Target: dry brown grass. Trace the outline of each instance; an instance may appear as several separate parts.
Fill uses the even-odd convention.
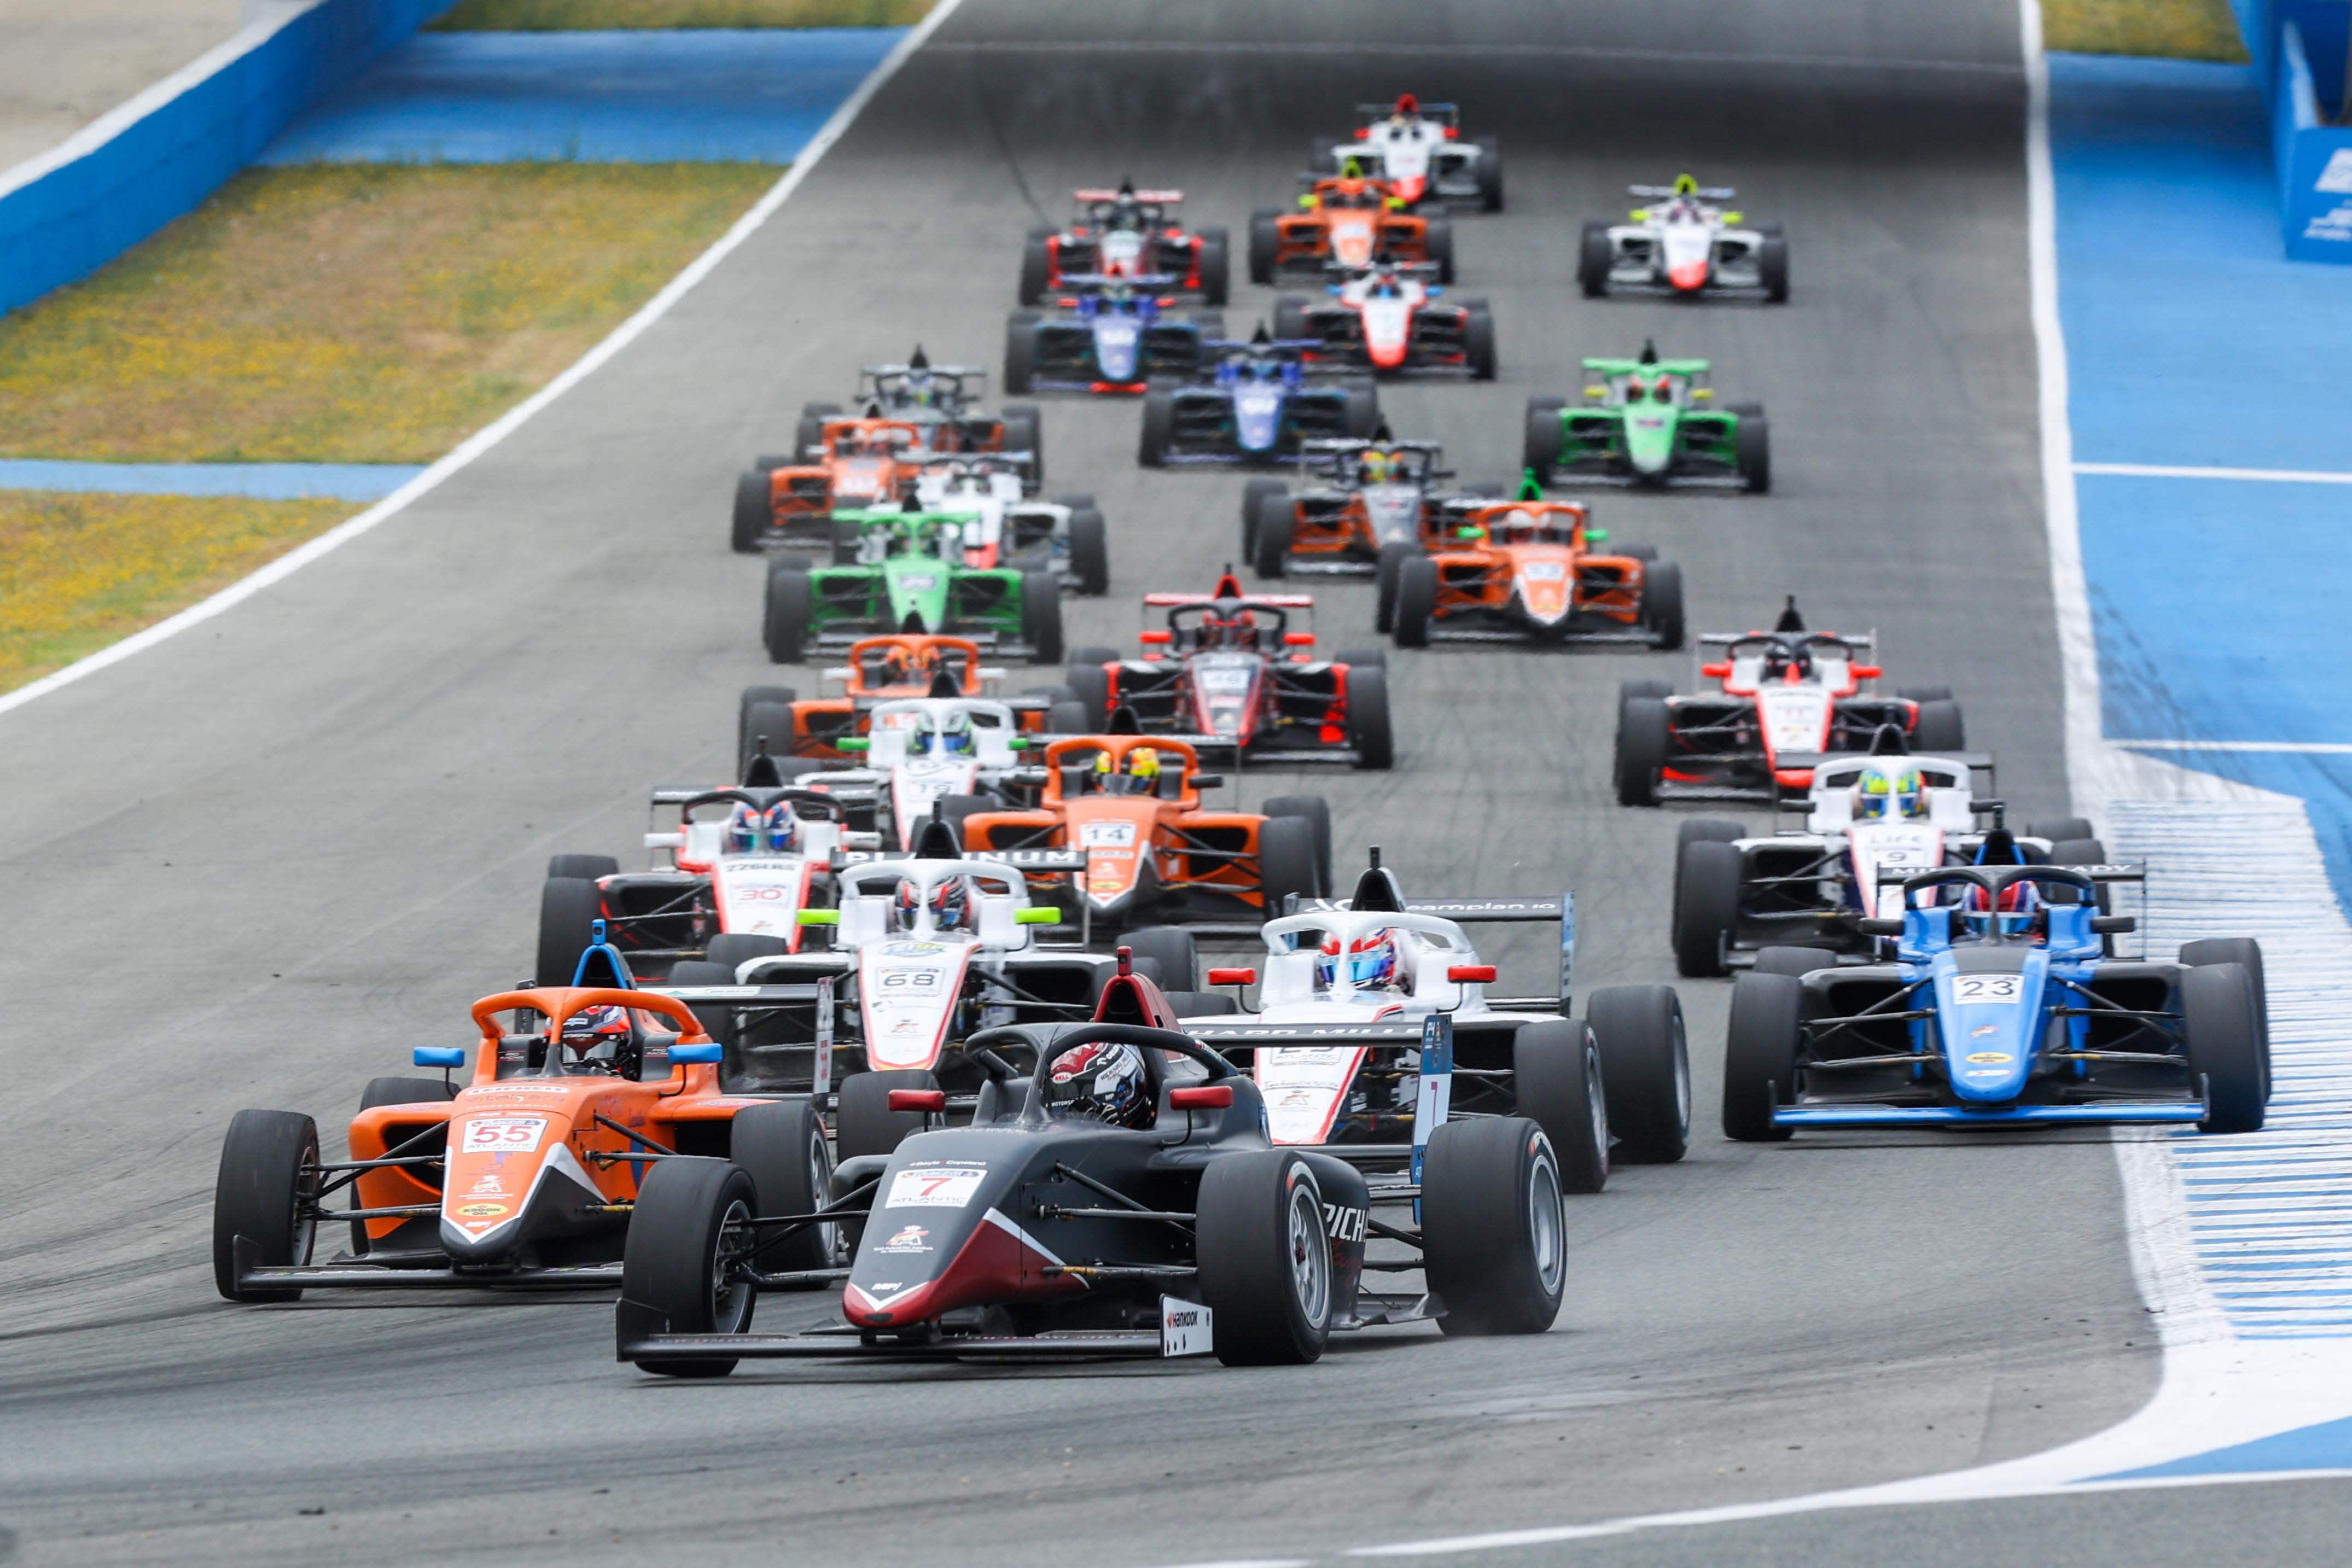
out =
[[[203,207],[91,277],[0,320],[0,455],[28,456],[184,461],[269,460],[429,463],[576,359],[708,246],[777,178],[776,169],[751,165],[320,166],[247,171]]]
[[[2053,51],[2174,57],[2243,64],[2248,58],[2227,0],[2042,0],[2044,46]]]
[[[0,690],[12,688],[79,659],[194,602],[361,508],[351,503],[332,500],[279,501],[147,496],[74,495],[0,492]]]
[[[705,28],[796,28],[910,26],[928,15],[936,0],[465,0],[430,26],[433,30],[488,30],[509,31]]]

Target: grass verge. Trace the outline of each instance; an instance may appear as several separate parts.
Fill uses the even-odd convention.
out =
[[[2042,0],[2044,44],[2052,51],[2173,57],[2242,64],[2249,60],[2227,0]]]
[[[15,688],[96,651],[205,596],[362,508],[342,501],[262,501],[231,498],[0,492],[0,690]]]
[[[542,31],[628,29],[786,28],[911,26],[929,13],[936,0],[463,0],[449,12],[428,26],[428,30]]]
[[[247,170],[203,206],[89,278],[0,320],[0,455],[166,461],[431,462],[573,361],[709,245],[779,176],[775,167],[729,164],[320,166]]]

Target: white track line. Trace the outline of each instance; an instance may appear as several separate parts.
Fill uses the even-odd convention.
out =
[[[940,46],[942,51],[982,55],[1156,55],[1341,57],[1432,59],[1517,57],[1866,71],[1874,74],[1905,71],[1953,75],[2016,77],[2020,67],[2005,63],[1758,54],[1537,43],[1517,44],[1444,43],[1384,44],[1363,42],[1291,41],[1070,40],[1042,38],[1032,40],[970,40]]]
[[[2352,754],[2352,743],[2237,741],[2176,739],[2116,739],[2106,742],[2112,746],[2132,749],[2192,752],[2300,755],[2335,755]]]
[[[36,682],[0,696],[0,713],[6,713],[168,640],[223,612],[393,518],[491,449],[625,349],[665,315],[782,206],[877,93],[957,9],[962,0],[940,0],[833,114],[786,172],[740,221],[627,320],[544,387],[466,441],[382,502],[185,610]]]
[[[2300,484],[2352,485],[2352,472],[2285,470],[2189,465],[2168,465],[2113,463],[2074,463],[2072,468],[2076,475],[2202,479]]]

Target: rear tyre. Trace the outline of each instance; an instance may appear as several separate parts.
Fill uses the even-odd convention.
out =
[[[1752,973],[1799,978],[1832,965],[1833,956],[1820,949],[1803,947],[1774,946],[1762,949],[1757,953]]]
[[[1772,1124],[1773,1108],[1793,1103],[1801,1025],[1802,988],[1798,980],[1789,976],[1748,974],[1735,979],[1727,1024],[1722,1122],[1725,1135],[1738,1141],[1786,1141],[1793,1130]]]
[[[1174,396],[1171,391],[1156,389],[1147,392],[1143,399],[1139,443],[1139,463],[1145,467],[1163,466],[1172,437],[1174,416]]]
[[[1522,459],[1523,469],[1533,476],[1539,486],[1551,484],[1562,445],[1561,408],[1565,405],[1558,399],[1530,398],[1527,408]]]
[[[1449,216],[1440,214],[1429,216],[1425,222],[1424,238],[1429,258],[1438,268],[1438,280],[1441,285],[1451,286],[1455,280],[1454,233]]]
[[[1750,493],[1762,494],[1770,492],[1771,481],[1769,422],[1760,414],[1740,417],[1734,434],[1735,465]]]
[[[1263,811],[1267,818],[1293,817],[1305,820],[1312,826],[1318,867],[1317,892],[1318,896],[1329,896],[1334,873],[1330,814],[1328,803],[1323,797],[1313,795],[1272,797],[1264,803]]]
[[[1381,546],[1375,571],[1376,601],[1376,629],[1384,635],[1393,632],[1400,575],[1404,561],[1422,556],[1422,552],[1416,545],[1401,541],[1391,541]]]
[[[1948,686],[1931,685],[1927,686],[1907,686],[1897,688],[1897,698],[1917,702],[1952,700],[1954,694]],[[2065,834],[2053,836],[2091,836],[2087,826],[2083,833],[2077,834]]]
[[[1061,586],[1053,572],[1024,572],[1021,580],[1022,634],[1031,650],[1029,657],[1032,664],[1060,664],[1064,657]]]
[[[2219,1134],[2249,1133],[2261,1130],[2264,1118],[2262,1054],[2252,978],[2242,964],[2221,963],[2191,967],[2182,973],[2180,988],[2184,1041],[2193,1091],[2201,1081],[2208,1103],[2208,1115],[2199,1125],[2201,1132]]]
[[[1073,663],[1066,671],[1066,684],[1075,695],[1076,701],[1085,712],[1086,719],[1076,733],[1096,732],[1108,722],[1110,706],[1110,681],[1108,672],[1100,663]]]
[[[241,1236],[257,1248],[262,1266],[298,1266],[310,1261],[317,1223],[311,1197],[318,1184],[319,1140],[313,1118],[284,1111],[246,1110],[235,1114],[224,1141],[216,1181],[212,1255],[217,1291],[226,1300],[248,1302],[294,1301],[303,1292],[297,1288],[250,1289],[240,1287],[234,1242]]]
[[[788,759],[794,737],[793,708],[788,704],[761,702],[748,705],[740,716],[743,736],[739,755],[739,779],[758,754],[760,745],[764,738],[769,755],[780,764]]]
[[[1655,807],[1659,800],[1659,786],[1667,754],[1670,737],[1670,713],[1665,700],[1651,697],[1621,697],[1613,764],[1617,800],[1622,806]]]
[[[928,1070],[882,1070],[853,1074],[840,1082],[836,1110],[835,1139],[837,1157],[842,1163],[864,1155],[892,1154],[905,1137],[921,1130],[924,1115],[919,1112],[892,1112],[887,1105],[888,1092],[894,1089],[934,1090],[940,1087],[935,1075]]]
[[[1157,980],[1165,990],[1192,991],[1199,984],[1199,965],[1194,934],[1178,927],[1150,926],[1131,930],[1117,945],[1126,946],[1138,963],[1148,960],[1157,966]]]
[[[1258,210],[1251,215],[1248,235],[1248,267],[1251,282],[1262,286],[1271,285],[1274,280],[1276,259],[1279,246],[1279,215],[1272,210]]]
[[[1365,439],[1373,436],[1381,421],[1376,389],[1369,385],[1348,387],[1345,395],[1345,434],[1351,439]]]
[[[1580,244],[1577,281],[1586,298],[1600,298],[1605,293],[1613,261],[1613,247],[1606,223],[1592,221],[1583,225]]]
[[[592,880],[618,873],[618,861],[613,856],[592,854],[562,853],[551,856],[546,873],[550,877],[568,877]]]
[[[1085,596],[1099,596],[1107,593],[1110,580],[1106,522],[1099,511],[1089,507],[1072,510],[1068,521],[1069,562],[1073,576],[1076,579],[1076,591]]]
[[[1312,898],[1319,895],[1322,883],[1313,824],[1304,818],[1283,816],[1263,819],[1258,831],[1258,854],[1262,893],[1266,919],[1288,913],[1289,897]]]
[[[1504,168],[1497,141],[1492,137],[1479,137],[1475,142],[1479,153],[1475,170],[1481,209],[1489,212],[1502,211],[1505,205]]]
[[[730,546],[734,553],[757,553],[761,538],[772,523],[772,486],[767,473],[753,471],[739,476],[731,518]]]
[[[1743,859],[1733,844],[1703,841],[1686,844],[1681,853],[1674,901],[1673,938],[1678,972],[1687,977],[1718,977],[1726,972],[1725,953],[1736,924]]]
[[[1557,1157],[1562,1191],[1588,1195],[1603,1190],[1609,1175],[1611,1134],[1607,1113],[1605,1080],[1598,1043],[1591,1026],[1583,1019],[1542,1018],[1521,1026],[1512,1046],[1517,1113],[1534,1121],[1549,1138]]]
[[[1303,340],[1313,335],[1308,331],[1306,319],[1308,302],[1304,297],[1285,295],[1277,297],[1274,303],[1272,319],[1273,336],[1278,340]]]
[[[1240,506],[1241,542],[1241,559],[1255,560],[1255,544],[1259,517],[1259,508],[1267,496],[1283,497],[1282,505],[1286,511],[1289,509],[1286,486],[1282,481],[1265,478],[1253,478],[1246,481]]]
[[[752,1176],[728,1160],[682,1156],[656,1163],[639,1189],[624,1248],[622,1298],[663,1318],[664,1332],[674,1334],[732,1334],[748,1330],[756,1301],[757,1286],[733,1276],[734,1266],[754,1245],[749,1222],[757,1216],[758,1199]],[[638,1364],[642,1371],[683,1379],[723,1376],[733,1370],[737,1358],[713,1358]]]
[[[1223,307],[1228,304],[1230,294],[1230,243],[1228,232],[1223,227],[1205,227],[1197,233],[1200,243],[1196,261],[1204,302],[1210,306]],[[1223,337],[1222,329],[1210,336]]]
[[[1195,1197],[1197,1280],[1203,1303],[1212,1310],[1216,1355],[1226,1365],[1305,1364],[1318,1359],[1328,1343],[1334,1296],[1331,1242],[1326,1227],[1320,1189],[1307,1161],[1296,1151],[1279,1149],[1227,1155],[1206,1166]]]
[[[1540,1127],[1521,1116],[1447,1123],[1432,1133],[1426,1151],[1423,1181],[1423,1266],[1430,1289],[1445,1306],[1438,1325],[1448,1336],[1541,1333],[1556,1321],[1565,1287],[1565,1228],[1559,1158]]]
[[[674,964],[663,984],[670,988],[731,986],[736,982],[732,967],[705,959],[679,960]],[[723,1046],[733,1047],[738,1041],[735,1009],[723,1004],[707,1002],[688,1005],[704,1031]],[[722,1082],[730,1076],[726,1067],[721,1067]]]
[[[730,1124],[730,1160],[751,1177],[759,1217],[812,1213],[828,1201],[833,1159],[824,1126],[809,1099],[792,1099],[757,1104],[737,1112]],[[807,1227],[770,1241],[778,1232],[761,1230],[763,1244],[753,1257],[754,1265],[767,1273],[824,1270],[834,1264],[835,1228],[828,1224]]]
[[[570,986],[591,940],[593,922],[603,915],[601,893],[595,882],[580,878],[549,878],[543,885],[539,927],[535,977],[541,985],[555,987]]]
[[[1007,395],[1026,394],[1032,390],[1039,333],[1039,319],[1034,312],[1016,312],[1007,322],[1003,388]]]
[[[1350,745],[1358,752],[1357,768],[1368,769],[1391,768],[1394,758],[1390,704],[1384,668],[1357,665],[1349,669],[1346,726]]]
[[[1966,745],[1965,731],[1960,707],[1956,701],[1945,700],[1920,704],[1911,742],[1914,751],[1942,753],[1964,750]]]
[[[805,570],[795,571],[772,568],[768,578],[763,619],[763,643],[772,664],[793,664],[802,661],[811,625],[814,595],[811,578]]]
[[[785,938],[769,934],[749,933],[725,933],[710,937],[707,945],[703,962],[722,966],[729,972],[726,983],[732,984],[740,966],[753,959],[782,956],[789,953],[790,946]]]
[[[1043,481],[1045,472],[1041,412],[1034,404],[1007,404],[1001,412],[1002,439],[1005,452],[1027,452],[1031,458],[1028,469],[1028,488],[1033,493]]]
[[[1392,634],[1400,648],[1423,648],[1428,645],[1437,594],[1438,570],[1435,562],[1424,555],[1415,554],[1399,563]]]
[[[1645,565],[1642,615],[1656,640],[1656,646],[1663,651],[1675,651],[1683,648],[1685,638],[1683,584],[1679,565],[1674,562],[1654,562]]]
[[[1691,1089],[1685,1027],[1677,994],[1669,986],[1615,986],[1594,991],[1586,1003],[1586,1019],[1598,1043],[1607,1099],[1607,1123],[1616,1140],[1613,1157],[1630,1163],[1673,1163],[1685,1157],[1690,1127]]]
[[[1263,580],[1278,580],[1283,578],[1293,537],[1294,515],[1286,497],[1267,498],[1286,504],[1265,507],[1255,530],[1254,551],[1251,559],[1254,571]]]

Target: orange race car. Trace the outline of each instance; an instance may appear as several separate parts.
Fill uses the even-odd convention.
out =
[[[1091,728],[1080,708],[1054,713],[1056,703],[1073,700],[1066,688],[1048,688],[1018,696],[997,695],[992,689],[1006,674],[1002,667],[982,665],[981,645],[970,639],[950,635],[898,633],[865,638],[850,645],[845,664],[825,670],[824,678],[844,684],[840,695],[801,699],[790,686],[751,686],[742,692],[739,706],[739,766],[747,769],[762,748],[778,757],[817,758],[863,766],[837,747],[838,740],[868,735],[867,714],[879,702],[912,697],[990,696],[1013,709],[1024,733]],[[784,774],[796,778],[800,769],[785,768]]]
[[[1201,774],[1194,747],[1182,739],[1128,733],[1064,737],[1045,747],[1040,797],[1034,810],[965,810],[943,802],[943,815],[959,820],[966,851],[1082,849],[1088,863],[1069,895],[1086,904],[1064,913],[1070,925],[1085,919],[1095,931],[1165,924],[1246,935],[1284,912],[1287,896],[1321,897],[1328,890],[1329,810],[1320,796],[1279,797],[1266,801],[1263,813],[1209,810],[1201,803],[1200,789],[1222,785],[1222,778]],[[1055,890],[1041,885],[1034,896],[1048,898]]]
[[[1330,178],[1309,177],[1309,189],[1292,214],[1265,208],[1252,214],[1248,262],[1253,281],[1268,286],[1286,277],[1309,276],[1320,281],[1328,267],[1358,271],[1381,261],[1433,264],[1437,283],[1450,285],[1455,279],[1452,221],[1443,214],[1408,214],[1385,183],[1350,172]]]
[[[820,422],[815,439],[790,459],[764,458],[740,480],[733,526],[733,547],[740,553],[751,553],[772,544],[829,548],[834,540],[834,510],[894,504],[910,497],[922,465],[936,455],[927,447],[924,429],[908,421],[881,418],[831,418]]]
[[[1380,564],[1377,612],[1401,647],[1423,648],[1433,641],[1632,643],[1661,649],[1680,649],[1685,640],[1682,581],[1677,564],[1659,561],[1651,547],[1629,547],[1603,554],[1607,531],[1591,527],[1586,509],[1578,504],[1545,500],[1523,491],[1521,499],[1486,502],[1454,513],[1453,538],[1425,554],[1385,554]]]
[[[1474,485],[1452,494],[1442,482],[1454,477],[1434,441],[1396,441],[1383,430],[1368,439],[1318,439],[1301,443],[1298,465],[1301,487],[1296,494],[1281,479],[1249,480],[1242,498],[1242,551],[1262,580],[1294,575],[1375,575],[1382,553],[1418,553],[1447,543],[1454,511],[1483,505],[1509,494],[1504,486]]]
[[[323,1161],[314,1119],[290,1111],[243,1110],[232,1121],[222,1149],[214,1218],[213,1259],[218,1291],[234,1301],[289,1301],[318,1287],[572,1289],[616,1283],[634,1197],[651,1162],[681,1155],[724,1156],[753,1172],[761,1216],[809,1215],[826,1200],[832,1157],[812,1100],[732,1096],[722,1087],[724,1048],[710,1040],[685,1003],[632,988],[625,960],[604,946],[583,968],[605,972],[614,986],[522,989],[483,998],[471,1009],[478,1038],[472,1081],[454,1092],[446,1073],[464,1065],[463,1047],[417,1049],[416,1065],[445,1070],[444,1079],[378,1078],[369,1084],[348,1132],[349,1158]],[[772,1232],[761,1262],[773,1284],[815,1284],[834,1276],[832,1228],[815,1223]],[[349,1224],[351,1252],[325,1264],[310,1261],[320,1228]]]

